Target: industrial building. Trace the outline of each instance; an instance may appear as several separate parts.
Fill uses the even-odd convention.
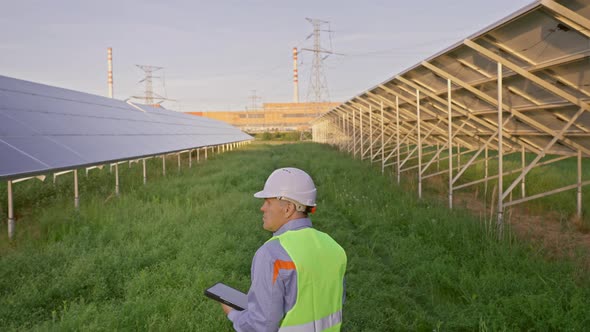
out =
[[[311,128],[310,122],[322,114],[342,104],[338,102],[312,102],[310,103],[264,103],[262,109],[239,111],[187,112],[191,114],[223,121],[244,131],[251,133],[271,131],[309,131]]]

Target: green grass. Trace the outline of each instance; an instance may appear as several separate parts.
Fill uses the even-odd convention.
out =
[[[254,136],[257,141],[263,141],[267,142],[271,141],[278,142],[283,142],[308,141],[312,138],[311,132],[307,131],[302,132],[300,131],[290,131],[286,132],[272,131],[267,131],[262,133],[253,133],[250,135]]]
[[[57,184],[28,181],[14,185],[16,209],[19,214],[16,240],[11,243],[6,240],[6,221],[0,227],[0,323],[2,330],[163,330],[230,331],[231,327],[217,304],[201,295],[205,288],[220,280],[246,291],[249,285],[250,262],[255,251],[271,235],[261,229],[260,202],[252,197],[275,167],[293,166],[305,169],[314,177],[319,190],[318,211],[312,218],[316,227],[331,234],[348,251],[347,301],[344,307],[344,331],[455,330],[570,330],[581,331],[590,326],[590,279],[576,257],[554,261],[545,257],[543,248],[533,244],[498,240],[486,233],[476,219],[461,211],[451,211],[435,201],[418,201],[413,193],[403,192],[375,167],[325,146],[309,143],[282,145],[252,145],[242,150],[216,156],[188,170],[186,158],[179,173],[174,159],[169,159],[166,178],[161,177],[161,161],[153,160],[148,167],[150,171],[148,186],[141,185],[141,165],[121,166],[121,196],[114,197],[114,176],[105,171],[92,170],[90,178],[81,177],[81,211],[73,211],[71,174],[60,177]],[[3,194],[1,204],[6,205],[5,187],[1,187]],[[588,252],[581,250],[579,259],[584,259]]]

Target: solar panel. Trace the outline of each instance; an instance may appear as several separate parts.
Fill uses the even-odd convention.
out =
[[[221,121],[175,112],[160,108],[137,104],[16,79],[0,75],[0,179],[13,179],[47,172],[101,164],[121,160],[126,160],[208,146],[239,142],[252,139],[252,137]]]
[[[461,146],[476,148],[498,127],[497,116],[497,63],[501,62],[503,66],[503,99],[505,144],[518,148],[522,145],[531,152],[567,155],[575,155],[580,151],[590,157],[590,115],[586,112],[576,116],[577,111],[581,108],[587,109],[590,98],[590,3],[559,1],[538,1],[439,53],[349,100],[326,114],[316,122],[340,120],[344,115],[347,122],[354,117],[359,121],[361,117],[367,120],[368,108],[379,109],[381,103],[390,108],[387,112],[395,114],[395,100],[397,96],[404,129],[400,128],[402,135],[409,134],[412,142],[417,143],[416,134],[410,129],[415,122],[417,90],[421,90],[420,99],[423,129],[445,133],[447,129],[447,79],[452,82],[452,117],[455,124],[468,123],[462,132],[480,140],[466,139]],[[446,137],[434,136],[425,137],[422,143],[430,145],[446,141]],[[497,149],[498,141],[492,140],[489,148]],[[557,138],[557,145],[547,145],[553,138]],[[353,112],[360,109],[364,110],[363,114]],[[567,122],[573,118],[573,123],[570,127]]]
[[[577,216],[582,214],[582,186],[589,185],[590,181],[582,181],[582,157],[590,157],[590,1],[542,0],[533,3],[372,88],[354,97],[312,121],[314,141],[336,145],[354,155],[382,162],[382,170],[391,165],[400,183],[401,173],[416,170],[420,198],[422,179],[449,172],[449,206],[452,207],[454,191],[493,180],[498,181],[497,220],[501,226],[504,208],[535,199],[578,188],[577,199]],[[578,177],[575,184],[528,196],[525,183],[528,171],[569,158],[577,158]],[[463,178],[463,183],[457,182],[468,169],[477,163],[485,169],[481,178],[473,181]],[[509,154],[520,154],[520,165],[506,173],[502,160]],[[451,156],[458,161],[445,171],[432,170],[432,161],[448,160]],[[497,150],[496,175],[488,174],[488,150]],[[505,187],[504,174],[518,174]],[[459,162],[458,151],[470,157],[467,162]],[[512,201],[512,195],[518,186],[521,197]],[[422,156],[432,159],[423,163]]]

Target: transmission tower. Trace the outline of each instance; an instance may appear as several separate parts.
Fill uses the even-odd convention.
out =
[[[259,102],[262,98],[256,94],[257,90],[252,90],[252,94],[250,97],[252,104],[251,103],[251,108],[252,110],[256,110],[259,108],[258,105],[258,100]]]
[[[143,79],[138,82],[139,83],[145,82],[145,96],[133,96],[132,98],[143,100],[146,105],[155,105],[154,101],[154,97],[159,100],[158,105],[161,101],[170,100],[157,94],[153,90],[153,85],[152,78],[161,78],[158,76],[153,76],[153,73],[159,70],[163,69],[163,67],[152,66],[148,65],[135,65],[144,71],[145,75]]]
[[[313,52],[312,66],[310,80],[310,86],[308,90],[308,101],[313,92],[313,101],[318,102],[329,101],[329,94],[326,76],[325,77],[323,62],[329,55],[334,54],[331,49],[325,49],[321,47],[321,33],[322,31],[331,33],[332,32],[329,28],[329,22],[318,19],[306,18],[313,26],[313,30],[314,44],[313,49],[305,48],[301,50]],[[328,25],[328,30],[322,30],[322,26]]]

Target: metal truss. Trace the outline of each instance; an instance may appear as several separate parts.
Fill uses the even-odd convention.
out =
[[[312,123],[314,141],[333,145],[357,158],[380,162],[383,173],[388,166],[396,173],[398,184],[402,173],[412,171],[417,176],[418,196],[422,196],[422,180],[437,176],[448,176],[449,207],[453,208],[453,191],[484,183],[486,192],[489,180],[497,181],[497,227],[502,232],[504,208],[568,190],[577,190],[577,216],[582,215],[582,187],[590,183],[582,179],[582,158],[590,156],[590,21],[590,4],[573,4],[544,0],[532,4],[476,34],[353,98],[321,116]],[[526,178],[530,171],[569,158],[577,158],[577,183],[526,196]],[[521,168],[504,170],[503,160],[510,154],[521,154]],[[482,178],[465,180],[465,174],[472,166],[484,163]],[[489,161],[496,161],[498,168],[496,175],[489,172]],[[512,200],[512,194],[519,186],[521,198]],[[508,183],[503,183],[507,175],[516,176]],[[535,157],[527,163],[527,154]],[[444,170],[440,169],[441,161],[445,161]],[[496,151],[491,158],[489,151]],[[467,160],[461,164],[462,157]]]

